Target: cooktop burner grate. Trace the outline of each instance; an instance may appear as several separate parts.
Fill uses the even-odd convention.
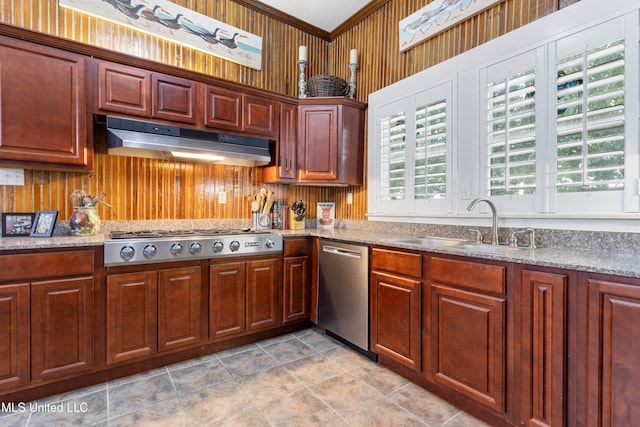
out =
[[[236,229],[232,230],[226,229],[191,229],[189,230],[153,230],[131,231],[111,231],[109,235],[111,239],[121,239],[160,238],[168,237],[215,236],[225,235],[248,234],[261,234],[265,232],[248,229]]]

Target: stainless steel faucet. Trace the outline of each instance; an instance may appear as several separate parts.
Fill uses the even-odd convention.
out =
[[[492,212],[493,220],[492,226],[492,230],[491,245],[499,245],[498,236],[498,216],[497,211],[495,206],[489,199],[485,198],[476,198],[471,202],[467,208],[468,211],[470,211],[480,202],[486,202],[489,206]]]

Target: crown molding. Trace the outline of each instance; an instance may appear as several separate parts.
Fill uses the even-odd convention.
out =
[[[330,42],[356,25],[375,11],[390,0],[374,0],[360,10],[354,15],[331,32],[328,32],[281,11],[258,1],[254,0],[232,0],[236,3],[267,16],[285,23],[308,33],[326,41]]]

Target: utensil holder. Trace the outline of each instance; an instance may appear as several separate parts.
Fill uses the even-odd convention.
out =
[[[292,230],[300,230],[305,228],[304,220],[304,216],[301,217],[293,212],[290,211],[289,222],[289,228]]]

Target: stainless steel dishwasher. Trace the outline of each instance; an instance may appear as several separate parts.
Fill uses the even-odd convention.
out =
[[[328,334],[337,338],[369,357],[376,360],[375,354],[369,351],[369,298],[368,273],[369,265],[368,254],[369,250],[368,246],[353,244],[321,239],[319,254],[318,313],[318,324],[326,330]]]

